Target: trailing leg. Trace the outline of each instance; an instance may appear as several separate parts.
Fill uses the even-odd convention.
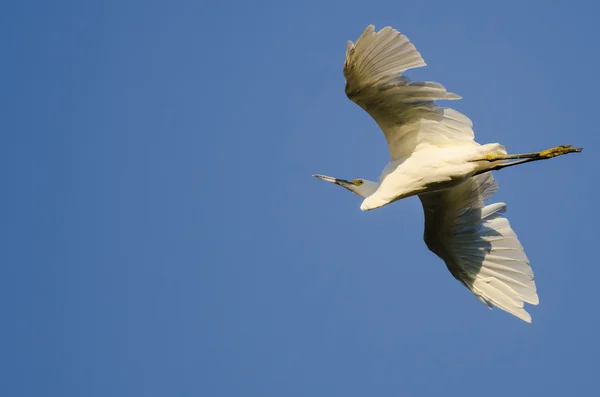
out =
[[[474,161],[485,161],[492,162],[510,160],[521,160],[511,162],[492,165],[490,168],[477,172],[475,175],[481,174],[490,171],[498,170],[512,166],[534,161],[550,159],[558,156],[582,151],[582,148],[572,148],[572,145],[561,145],[544,151],[538,152],[519,154],[509,154],[505,155],[497,154],[490,154],[481,159],[471,160]]]

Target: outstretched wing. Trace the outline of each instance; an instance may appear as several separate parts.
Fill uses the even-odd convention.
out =
[[[491,197],[497,189],[497,184],[490,172],[472,178],[451,189],[419,196],[423,206],[425,215],[425,226],[424,239],[429,249],[443,260],[454,277],[460,281],[476,295],[487,306],[495,305],[527,322],[531,322],[531,316],[524,309],[524,302],[535,305],[539,302],[532,269],[520,243],[508,220],[502,216],[506,208],[504,202],[484,206],[484,201]]]
[[[373,117],[384,133],[388,144],[392,160],[398,160],[409,156],[422,145],[432,145],[440,147],[464,144],[474,145],[474,138],[471,119],[452,109],[439,107],[433,104],[434,99],[461,99],[458,95],[447,92],[442,85],[432,82],[411,82],[402,75],[406,70],[426,65],[420,54],[407,38],[391,27],[385,27],[378,32],[374,32],[374,26],[370,24],[356,42],[348,41],[344,69],[347,96]]]

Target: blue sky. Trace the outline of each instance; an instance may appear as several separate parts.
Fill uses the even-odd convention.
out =
[[[263,2],[11,1],[0,15],[2,167],[2,241],[0,386],[5,396],[312,396],[470,395],[503,396],[591,394],[598,391],[599,327],[597,171],[600,26],[596,23],[600,8],[596,1],[560,2],[396,1]],[[465,99],[450,104],[473,119],[478,142],[502,142],[512,152],[526,152],[569,143],[586,148],[583,153],[502,171],[496,175],[501,187],[494,199],[508,203],[508,217],[524,245],[536,276],[541,305],[530,308],[534,322],[529,325],[499,310],[488,311],[448,273],[444,265],[422,242],[422,214],[419,200],[411,198],[371,212],[360,212],[360,198],[310,177],[312,173],[375,179],[388,160],[386,143],[373,120],[345,97],[342,71],[345,41],[356,38],[370,24],[397,27],[414,42],[429,66],[409,73],[410,78],[438,81]]]

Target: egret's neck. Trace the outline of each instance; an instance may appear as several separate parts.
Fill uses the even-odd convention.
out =
[[[373,194],[378,189],[379,185],[379,183],[367,180],[363,180],[364,182],[362,185],[358,186],[351,186],[347,188],[352,191],[354,193],[364,198],[365,198]]]

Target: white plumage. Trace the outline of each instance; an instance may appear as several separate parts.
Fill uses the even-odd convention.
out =
[[[498,187],[490,172],[472,178],[452,188],[436,192],[419,195],[425,213],[425,224],[424,239],[428,248],[443,260],[454,277],[465,285],[488,307],[494,305],[526,321],[531,322],[531,316],[523,308],[523,301],[534,305],[539,302],[533,277],[533,273],[526,255],[507,219],[502,216],[506,208],[504,202],[484,206],[484,201],[493,195]]]
[[[379,32],[374,32],[374,28],[371,24],[354,45],[348,41],[344,70],[347,96],[371,115],[383,131],[388,143],[392,160],[403,160],[414,152],[430,146],[452,147],[458,145],[475,146],[471,119],[452,109],[441,108],[433,104],[433,100],[446,99],[461,99],[458,95],[448,92],[441,84],[430,82],[411,82],[400,74],[409,69],[426,66],[420,54],[409,40],[397,31],[389,27],[384,28]]]
[[[347,96],[372,116],[383,132],[388,144],[391,160],[382,172],[379,182],[357,179],[351,181],[320,175],[316,177],[339,185],[364,198],[361,210],[371,210],[409,196],[418,195],[422,203],[425,215],[424,239],[428,247],[445,262],[452,275],[468,288],[488,307],[496,306],[529,323],[532,318],[524,308],[524,302],[536,305],[539,301],[532,271],[526,255],[507,219],[502,216],[506,208],[504,203],[485,205],[484,201],[493,195],[498,187],[490,171],[526,162],[546,159],[582,150],[565,146],[559,146],[542,152],[508,155],[503,146],[497,143],[482,145],[475,142],[471,119],[455,110],[436,106],[433,101],[461,99],[458,95],[448,92],[442,85],[432,82],[411,82],[401,74],[407,70],[426,65],[420,54],[405,36],[388,26],[376,32],[371,24],[355,43],[348,42],[344,67]],[[525,159],[520,161],[506,162],[513,159]]]

